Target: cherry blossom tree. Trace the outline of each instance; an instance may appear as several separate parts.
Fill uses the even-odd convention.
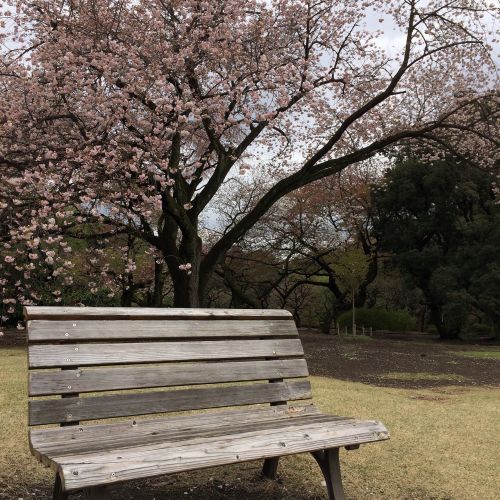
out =
[[[7,247],[0,271],[8,279],[13,267],[26,274],[42,259],[30,260],[18,245],[40,248],[55,270],[62,274],[71,252],[47,254],[56,237],[107,226],[145,242],[154,256],[165,262],[172,279],[176,306],[197,306],[204,303],[207,287],[215,269],[227,252],[286,194],[404,144],[432,146],[434,155],[453,153],[485,166],[495,145],[494,118],[497,112],[494,66],[487,41],[495,41],[487,26],[493,26],[494,5],[482,0],[90,0],[5,0],[1,1],[0,124],[0,210],[2,219],[0,237]],[[217,238],[205,238],[199,226],[216,207],[217,194],[226,179],[251,171],[267,176],[266,189],[243,216]],[[395,48],[384,47],[388,28],[395,29]],[[26,300],[24,293],[6,300]]]

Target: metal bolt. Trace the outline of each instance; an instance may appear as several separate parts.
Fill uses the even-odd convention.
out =
[[[71,362],[71,358],[66,358],[66,362]]]
[[[77,347],[75,347],[74,350],[77,351],[80,349]]]
[[[72,418],[72,414],[68,414],[67,417],[68,419]]]
[[[70,389],[73,387],[70,385],[68,385],[67,388]]]
[[[69,335],[69,333],[67,332],[65,332],[65,336],[68,337]]]
[[[72,474],[76,476],[78,476],[79,472],[77,471],[73,471]]]
[[[81,376],[81,372],[79,371],[76,372],[76,377],[80,377]]]
[[[113,471],[111,474],[111,478],[112,476],[114,478],[116,475]]]
[[[76,327],[77,326],[76,323],[72,323],[74,324],[71,326]]]

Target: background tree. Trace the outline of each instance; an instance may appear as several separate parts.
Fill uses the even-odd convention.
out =
[[[393,262],[422,292],[425,297],[433,322],[442,338],[455,338],[466,333],[475,315],[476,322],[484,322],[498,332],[497,298],[500,291],[498,246],[500,242],[499,223],[499,208],[492,189],[495,178],[491,173],[479,170],[467,164],[458,165],[452,162],[438,161],[431,163],[408,158],[399,162],[386,173],[384,183],[375,190],[374,195],[378,213],[375,225],[381,247],[393,254]]]
[[[352,335],[356,334],[355,298],[356,293],[364,279],[368,265],[366,257],[363,252],[351,247],[350,249],[339,255],[336,261],[337,274],[347,290],[350,290],[352,307]]]
[[[356,306],[361,307],[366,303],[367,288],[377,275],[377,249],[372,227],[371,185],[380,177],[379,166],[373,163],[366,162],[349,170],[299,189],[280,200],[238,243],[228,254],[218,274],[225,277],[224,282],[245,305],[253,307],[285,306],[294,311],[298,322],[306,308],[316,310],[315,302],[324,303],[325,307],[321,312],[323,329],[329,331],[331,322],[343,311],[352,307],[353,293]],[[242,200],[249,199],[245,194],[251,192],[253,197],[257,197],[260,184],[258,179],[247,179],[231,183],[223,189],[219,205],[219,226],[228,228],[252,206],[242,206]],[[348,255],[359,255],[363,262],[354,287],[347,283],[346,270],[342,266]],[[312,288],[322,288],[322,293],[313,293]]]

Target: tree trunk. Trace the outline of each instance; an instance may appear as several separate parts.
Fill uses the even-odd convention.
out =
[[[297,329],[301,327],[301,319],[298,308],[294,308],[293,317],[295,321]]]
[[[183,270],[184,276],[180,275],[173,279],[174,291],[174,307],[185,308],[199,308],[201,303],[200,299],[199,278],[199,273],[193,270],[189,273]],[[193,267],[193,263],[191,263]]]
[[[180,246],[179,253],[181,257],[180,262],[177,261],[174,268],[169,265],[174,287],[174,307],[187,308],[196,308],[200,307],[204,291],[200,287],[200,276],[201,254],[202,241],[197,235],[195,238],[183,239]],[[183,270],[179,269],[179,265],[185,265],[190,264],[190,269]]]
[[[325,334],[329,334],[331,329],[331,326],[334,320],[334,316],[328,312],[325,316],[325,317],[322,322],[321,320],[320,326],[321,332]]]
[[[367,291],[368,287],[376,278],[378,274],[378,256],[377,252],[371,253],[366,253],[367,256],[370,255],[370,258],[367,271],[365,276],[363,280],[358,288],[355,299],[355,306],[358,308],[362,308],[365,306],[368,296]]]
[[[201,305],[199,283],[199,262],[197,269],[188,277],[187,290],[187,303],[186,307],[190,307],[199,308]]]
[[[426,304],[424,304],[421,309],[419,315],[419,331],[423,333],[425,329],[427,312],[427,308]]]
[[[128,274],[125,282],[122,286],[122,294],[120,304],[123,307],[128,307],[132,306],[134,292],[132,275]]]
[[[154,280],[154,287],[151,302],[153,307],[161,307],[163,300],[163,290],[164,284],[163,263],[160,261],[155,261]]]
[[[223,270],[220,274],[224,281],[224,284],[231,290],[231,307],[240,308],[260,308],[260,304],[257,298],[252,297],[241,288],[241,287],[229,266],[224,263],[222,265]]]
[[[440,306],[434,304],[430,304],[430,315],[432,322],[436,327],[440,338],[440,340],[451,340],[458,339],[459,335],[457,331],[452,331],[447,328],[442,316],[442,311]]]

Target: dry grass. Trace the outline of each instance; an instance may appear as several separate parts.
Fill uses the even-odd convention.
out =
[[[500,350],[492,347],[488,347],[490,348],[485,348],[480,350],[468,351],[454,351],[449,354],[460,356],[469,357],[483,359],[487,359],[500,360]]]
[[[467,378],[463,376],[455,374],[443,373],[438,374],[425,372],[389,372],[389,373],[380,375],[379,378],[384,379],[396,380],[411,381],[420,381],[425,380],[438,381],[461,382],[467,381]]]
[[[498,462],[500,423],[498,416],[499,389],[451,387],[429,390],[410,390],[383,388],[313,376],[315,398],[320,407],[327,412],[382,420],[391,429],[392,439],[387,442],[364,446],[360,450],[342,454],[346,495],[353,499],[472,499],[485,500],[498,498],[500,472]],[[280,467],[281,481],[275,482],[262,480],[259,475],[260,464],[255,462],[194,473],[163,477],[147,481],[129,483],[114,490],[114,498],[170,500],[182,498],[239,500],[282,499],[306,500],[325,498],[325,491],[318,468],[309,456],[285,458]],[[17,349],[0,349],[0,493],[2,499],[48,498],[53,475],[30,457],[26,436],[26,367],[24,350]]]

